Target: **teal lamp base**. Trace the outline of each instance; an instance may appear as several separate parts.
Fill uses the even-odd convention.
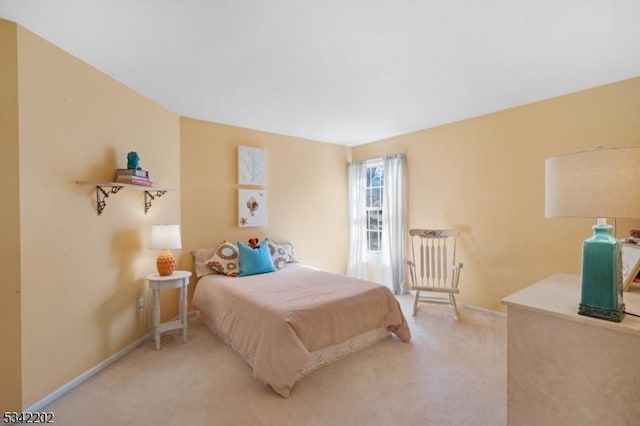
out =
[[[598,219],[598,223],[593,226],[594,234],[583,243],[582,275],[582,294],[578,314],[616,322],[620,322],[623,318],[625,305],[622,301],[622,282],[620,244],[611,234],[612,226],[606,224],[605,219]]]
[[[615,322],[620,322],[624,316],[624,311],[625,305],[621,304],[617,310],[609,309],[596,306],[591,306],[581,303],[580,302],[578,314],[588,316]]]

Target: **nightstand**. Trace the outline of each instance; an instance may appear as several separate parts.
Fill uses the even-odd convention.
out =
[[[147,275],[146,278],[153,293],[153,323],[154,329],[153,334],[155,341],[156,350],[160,350],[160,337],[163,332],[175,329],[182,329],[183,343],[187,343],[187,289],[191,272],[187,271],[174,271],[172,275],[162,276],[157,273]],[[163,323],[160,322],[160,291],[165,289],[180,288],[179,305],[179,314],[176,320]]]

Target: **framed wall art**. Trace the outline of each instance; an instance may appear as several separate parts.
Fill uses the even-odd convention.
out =
[[[248,185],[265,186],[267,182],[266,163],[266,149],[243,146],[238,146],[238,183],[241,185]]]
[[[242,189],[238,189],[238,223],[239,227],[259,227],[266,226],[267,195],[265,190]]]
[[[634,244],[622,243],[621,248],[622,265],[623,285],[623,290],[628,291],[632,283],[640,271],[640,246]]]

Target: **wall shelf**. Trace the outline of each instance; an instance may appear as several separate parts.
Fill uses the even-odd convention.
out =
[[[146,215],[151,207],[153,201],[166,193],[166,192],[176,190],[172,188],[162,188],[151,186],[138,185],[115,182],[91,181],[77,181],[77,184],[94,186],[96,190],[97,214],[101,215],[106,206],[106,200],[109,196],[117,194],[122,189],[142,191],[144,192],[144,209]]]

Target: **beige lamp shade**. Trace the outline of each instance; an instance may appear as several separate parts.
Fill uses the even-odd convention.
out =
[[[181,237],[179,225],[152,225],[150,244],[152,249],[181,249]]]
[[[169,249],[181,249],[181,238],[179,225],[153,225],[151,231],[150,245],[152,249],[159,249],[161,250],[157,258],[156,264],[158,272],[161,276],[171,275],[173,273],[175,266],[175,259]]]
[[[598,149],[561,155],[549,158],[545,162],[545,217],[635,218],[640,218],[640,148],[628,148]]]

